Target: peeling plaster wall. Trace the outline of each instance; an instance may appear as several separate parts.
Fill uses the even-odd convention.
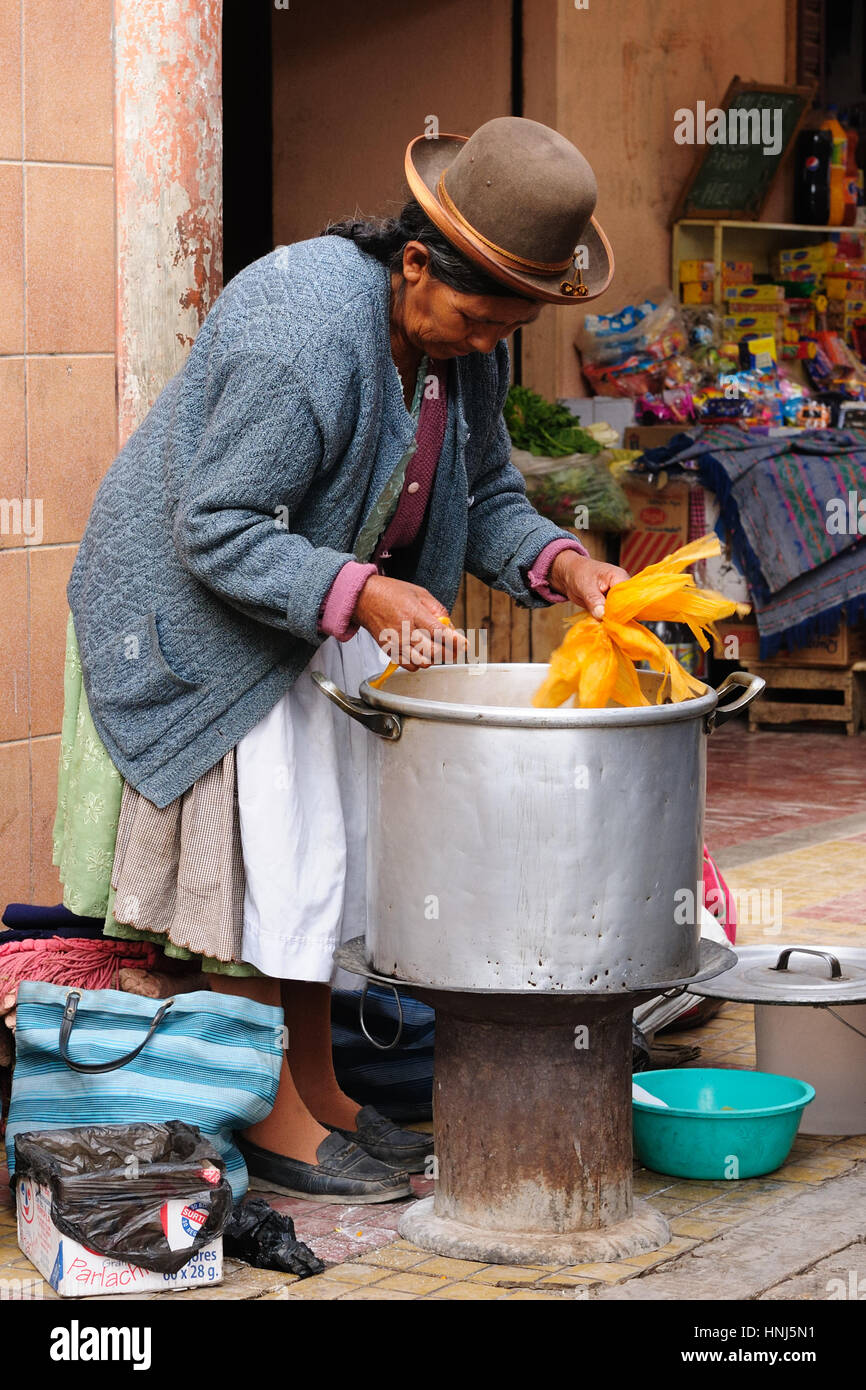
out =
[[[115,141],[117,220],[117,271],[118,441],[121,445],[140,422],[166,382],[179,369],[222,284],[222,186],[221,3],[217,0],[115,0]]]

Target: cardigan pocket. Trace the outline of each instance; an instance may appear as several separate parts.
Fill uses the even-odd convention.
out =
[[[150,613],[145,615],[150,652],[158,668],[164,677],[183,689],[191,690],[200,688],[202,682],[195,682],[188,680],[177,673],[169,664],[163,652],[160,642],[156,621],[156,613]]]
[[[134,756],[148,749],[188,714],[205,696],[210,687],[208,683],[189,680],[170,665],[161,647],[155,613],[151,612],[130,619],[109,645],[108,658],[89,663],[89,696],[99,715],[109,727],[122,727],[127,731],[123,741],[124,752]]]

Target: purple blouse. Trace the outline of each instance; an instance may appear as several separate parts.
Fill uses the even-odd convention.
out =
[[[429,501],[445,431],[447,416],[447,361],[431,361],[427,373],[438,377],[438,391],[425,391],[422,399],[416,433],[416,449],[408,464],[402,489],[396,510],[374,551],[371,563],[347,562],[338,573],[325,599],[319,622],[319,631],[346,642],[358,631],[359,624],[353,616],[362,588],[371,575],[384,572],[384,563],[393,552],[411,544],[420,531]],[[575,539],[560,539],[547,544],[536,558],[528,576],[530,585],[541,598],[550,603],[565,602],[565,597],[550,588],[549,578],[551,566],[556,556],[564,550],[574,550],[584,556],[589,552]]]

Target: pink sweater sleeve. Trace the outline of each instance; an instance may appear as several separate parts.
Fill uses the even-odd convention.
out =
[[[368,578],[378,572],[376,565],[349,561],[339,571],[330,588],[323,604],[318,624],[319,631],[340,641],[348,641],[359,630],[359,624],[353,620],[354,611],[361,592]]]
[[[348,641],[358,630],[359,624],[352,619],[361,592],[368,578],[378,572],[376,565],[351,561],[344,565],[337,575],[326,597],[318,623],[319,631],[342,641]],[[588,553],[577,540],[560,539],[549,543],[538,555],[528,576],[530,585],[541,598],[551,603],[565,602],[565,598],[549,587],[549,572],[554,559],[561,551],[571,549],[583,555]]]
[[[528,575],[529,583],[538,596],[550,603],[560,603],[566,601],[565,597],[550,588],[549,577],[552,564],[557,555],[565,550],[574,550],[585,557],[589,554],[577,540],[558,539],[547,544],[538,555]]]

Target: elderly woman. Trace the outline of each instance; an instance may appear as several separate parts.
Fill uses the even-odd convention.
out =
[[[574,538],[534,512],[511,460],[502,410],[510,376],[506,336],[537,319],[545,302],[572,306],[603,292],[612,274],[611,250],[593,218],[596,184],[585,158],[559,134],[530,120],[492,120],[470,137],[418,138],[409,145],[405,167],[413,197],[396,220],[336,224],[318,238],[276,250],[238,275],[213,306],[182,370],[170,381],[100,486],[71,578],[66,704],[55,851],[70,907],[106,911],[107,934],[155,938],[172,954],[202,956],[215,988],[284,1007],[289,1040],[275,1107],[241,1140],[250,1173],[270,1186],[319,1200],[380,1201],[409,1192],[407,1172],[423,1168],[430,1140],[400,1129],[340,1091],[332,1067],[329,1011],[333,948],[365,928],[364,737],[331,709],[309,678],[311,659],[351,691],[386,663],[379,643],[390,630],[412,635],[398,659],[409,670],[461,656],[466,637],[443,625],[466,569],[529,607],[568,599],[600,612],[606,592],[625,572],[590,559]]]

